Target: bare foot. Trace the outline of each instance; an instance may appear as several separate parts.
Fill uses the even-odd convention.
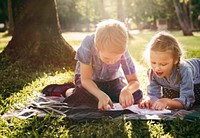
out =
[[[66,97],[69,97],[73,92],[74,88],[72,88],[68,89],[65,93]]]

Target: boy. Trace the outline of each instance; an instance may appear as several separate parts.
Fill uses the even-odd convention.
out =
[[[103,110],[107,110],[109,107],[113,108],[113,102],[119,102],[125,108],[133,104],[138,102],[143,96],[141,90],[139,90],[139,82],[135,70],[135,66],[127,48],[127,41],[128,37],[127,30],[125,26],[122,22],[116,20],[110,19],[99,23],[96,30],[95,34],[87,36],[83,41],[81,45],[77,51],[75,59],[77,60],[76,70],[75,77],[75,88],[69,89],[66,92],[67,99],[64,101],[75,106],[86,104],[85,105]]]

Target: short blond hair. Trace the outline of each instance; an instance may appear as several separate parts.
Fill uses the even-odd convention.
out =
[[[122,53],[126,50],[127,46],[127,42],[128,38],[127,29],[124,23],[113,19],[107,19],[109,20],[105,20],[97,24],[97,28],[95,34],[95,47],[100,51],[106,50],[112,53],[114,53],[118,54]]]

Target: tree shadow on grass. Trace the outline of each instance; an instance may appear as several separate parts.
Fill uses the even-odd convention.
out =
[[[28,121],[26,119],[26,125],[21,125],[24,126],[19,129],[21,130],[18,129],[17,133],[15,133],[17,136],[24,137],[30,136],[30,134],[34,135],[36,137],[54,137],[58,136],[67,137],[82,137],[86,138],[97,137],[97,138],[104,137],[123,138],[134,137],[150,137],[150,134],[149,129],[147,125],[147,121],[143,121],[139,120],[131,122],[126,120],[120,119],[114,119],[107,117],[102,117],[102,119],[94,120],[79,122],[74,121],[67,118],[53,118],[49,116],[44,117],[46,118],[42,118],[34,117]],[[11,130],[12,132],[16,130]],[[62,128],[62,130],[60,129],[58,128]]]
[[[29,85],[33,82],[39,78],[42,78],[46,74],[53,76],[58,72],[63,72],[70,71],[68,70],[74,71],[74,69],[67,66],[55,66],[51,64],[52,65],[42,65],[38,66],[32,65],[23,65],[23,62],[19,62],[17,61],[14,63],[11,62],[8,57],[3,56],[0,54],[0,96],[0,107],[4,108],[3,103],[6,104],[4,101],[6,99],[13,95],[13,94],[18,92],[24,88],[24,87]],[[12,103],[14,102],[16,101],[12,101]],[[34,90],[29,90],[32,91]]]

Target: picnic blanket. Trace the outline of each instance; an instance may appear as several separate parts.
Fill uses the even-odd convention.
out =
[[[22,119],[26,119],[35,116],[41,117],[45,117],[47,114],[51,114],[53,118],[54,117],[67,117],[70,119],[81,122],[81,121],[92,120],[96,120],[100,119],[104,117],[118,118],[122,118],[126,117],[127,120],[139,119],[144,120],[172,120],[177,117],[183,120],[186,116],[188,120],[193,120],[195,116],[195,118],[200,118],[200,108],[193,110],[188,111],[184,110],[174,110],[173,109],[171,113],[163,114],[155,114],[157,115],[151,114],[139,114],[126,109],[124,110],[113,110],[103,111],[96,109],[94,109],[84,105],[76,107],[70,107],[67,103],[63,102],[65,98],[63,97],[54,97],[56,96],[46,97],[44,96],[40,93],[38,93],[38,96],[28,103],[27,106],[19,110],[16,110],[6,113],[1,117],[4,119],[8,119],[14,117],[16,117]]]

